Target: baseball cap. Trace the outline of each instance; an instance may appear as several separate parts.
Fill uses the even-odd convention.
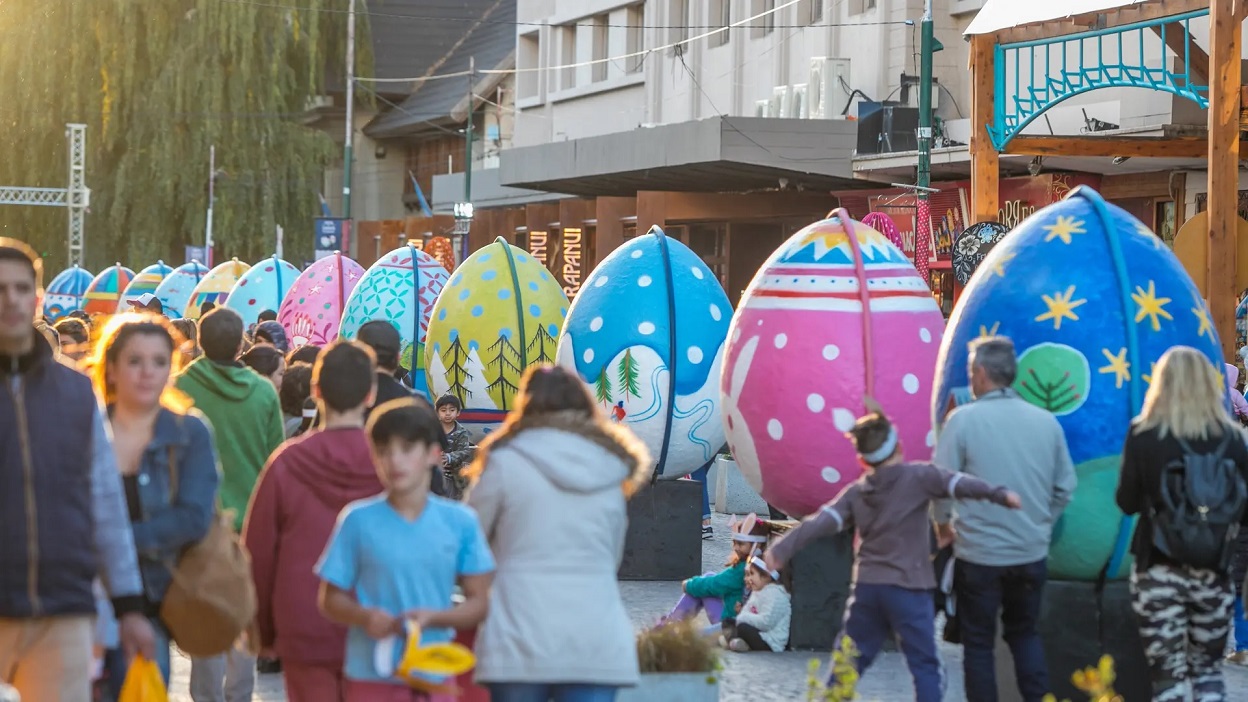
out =
[[[358,341],[370,347],[380,356],[396,356],[400,353],[401,339],[398,331],[391,322],[384,320],[372,320],[361,326],[358,332]]]
[[[133,307],[138,308],[145,308],[159,313],[163,313],[163,303],[152,293],[143,293],[137,297],[129,300],[129,304]]]

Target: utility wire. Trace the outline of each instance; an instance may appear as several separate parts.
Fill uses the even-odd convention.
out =
[[[454,22],[537,27],[567,25],[554,25],[547,22],[483,19],[465,16],[446,16],[418,15],[391,13],[368,10],[358,10],[357,14],[366,14],[372,17],[433,22]],[[227,3],[293,11],[315,12],[329,14],[347,14],[349,10],[260,2],[253,0],[219,0]],[[711,29],[724,29],[724,25],[669,25],[601,24],[593,23],[593,26],[615,28],[667,30],[678,29],[702,30]],[[781,25],[772,25],[773,28],[808,28],[881,25],[901,24],[903,22],[887,21],[885,22],[833,23],[818,22],[803,24]],[[587,16],[572,24],[589,24]],[[776,8],[762,14],[768,14],[782,8]]]

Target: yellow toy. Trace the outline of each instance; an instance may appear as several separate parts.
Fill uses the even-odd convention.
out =
[[[451,682],[443,679],[455,677],[472,670],[475,665],[475,656],[471,650],[460,644],[451,642],[421,645],[421,627],[414,621],[408,620],[405,625],[405,638],[401,655],[397,668],[393,664],[395,646],[399,644],[399,637],[395,636],[378,642],[375,651],[375,667],[381,675],[394,675],[414,688],[427,691],[439,689],[441,685]]]

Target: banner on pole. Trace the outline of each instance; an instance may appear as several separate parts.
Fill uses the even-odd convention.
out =
[[[206,247],[202,246],[188,245],[185,248],[185,254],[186,264],[196,260],[202,264],[208,265]]]
[[[317,218],[315,222],[314,245],[315,259],[319,260],[337,251],[349,253],[350,227],[350,220],[339,218]]]

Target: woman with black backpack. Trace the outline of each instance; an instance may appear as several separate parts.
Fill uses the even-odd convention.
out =
[[[1248,499],[1248,449],[1242,432],[1227,411],[1226,386],[1208,357],[1189,347],[1174,347],[1158,363],[1140,415],[1134,419],[1124,446],[1117,503],[1126,515],[1140,514],[1132,547],[1135,562],[1130,584],[1141,637],[1151,672],[1155,701],[1187,700],[1209,701],[1226,699],[1221,664],[1228,637],[1234,593],[1229,566]]]

